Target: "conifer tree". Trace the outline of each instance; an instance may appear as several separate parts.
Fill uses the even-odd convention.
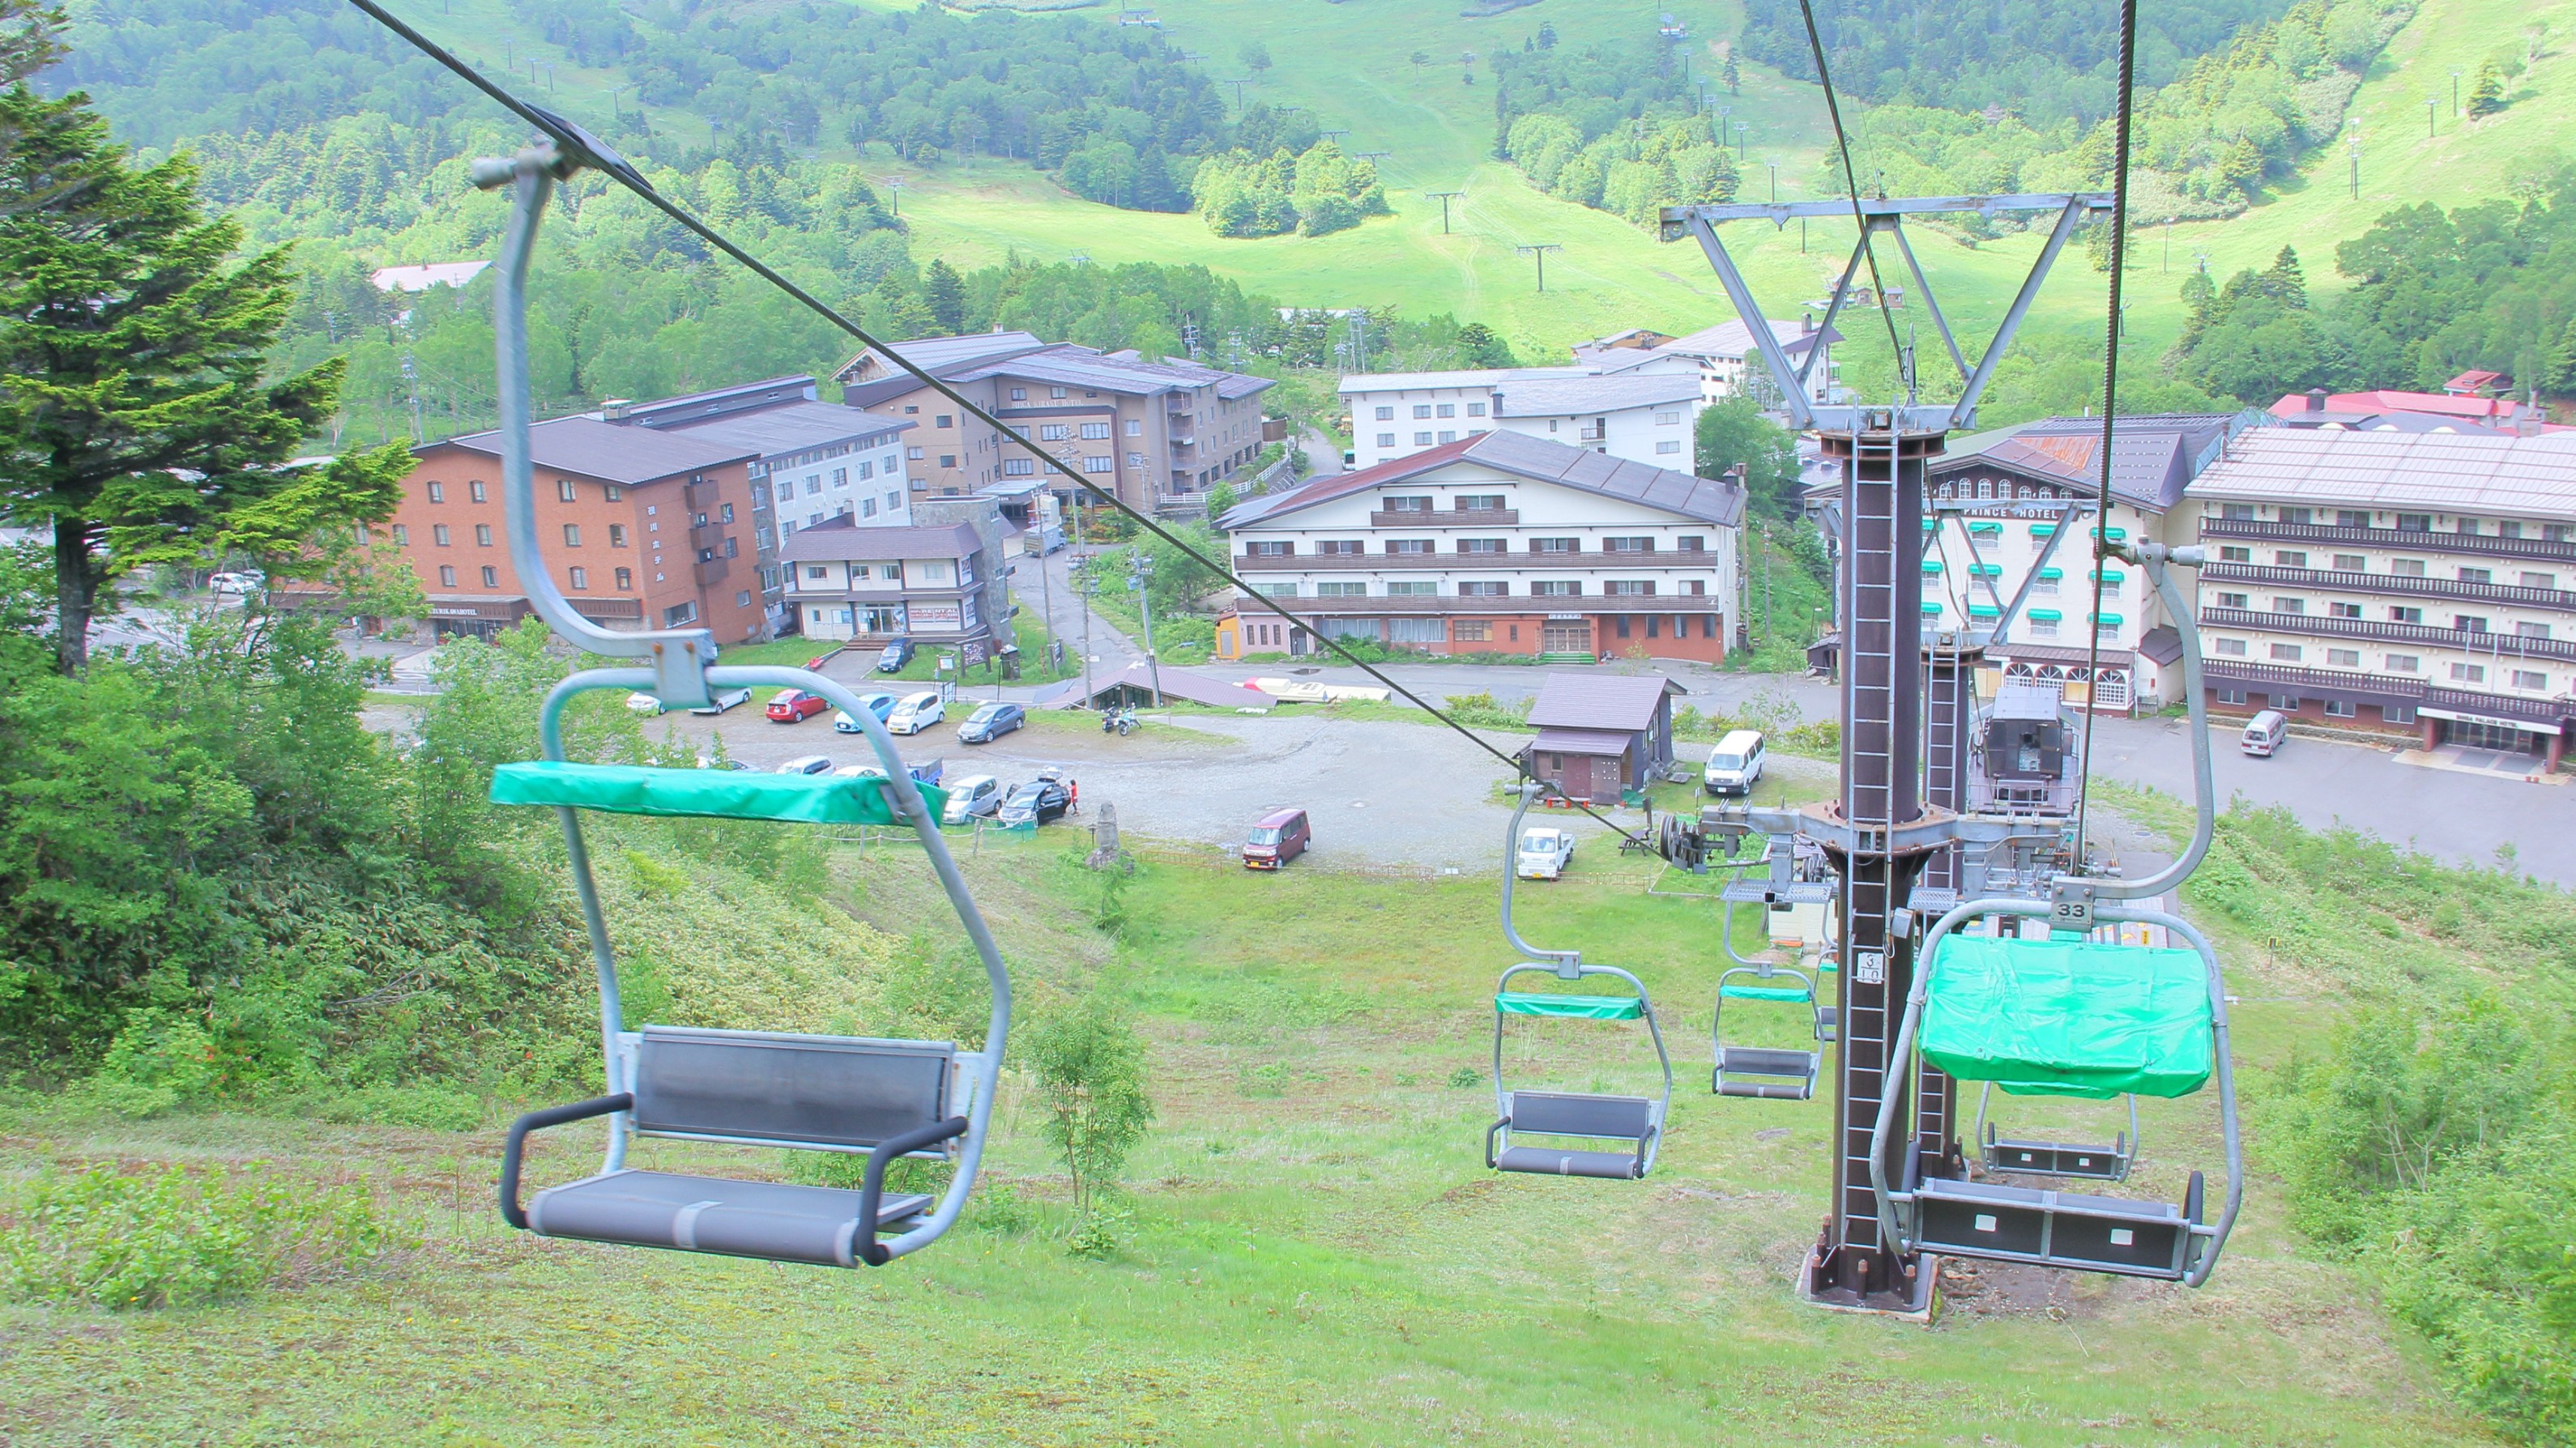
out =
[[[933,259],[924,270],[924,298],[933,323],[941,333],[955,335],[965,331],[965,296],[961,276],[943,259]]]
[[[2502,78],[2495,61],[2489,60],[2480,65],[2466,105],[2468,115],[2473,118],[2482,118],[2497,113],[2506,107]]]

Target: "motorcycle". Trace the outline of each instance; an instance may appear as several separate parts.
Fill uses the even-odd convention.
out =
[[[1138,724],[1133,709],[1113,709],[1103,713],[1102,726],[1104,734],[1114,732],[1122,737],[1131,735]]]

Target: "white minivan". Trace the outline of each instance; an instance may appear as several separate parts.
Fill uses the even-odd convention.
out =
[[[1735,730],[1725,735],[1709,756],[1703,776],[1705,792],[1711,796],[1749,794],[1762,775],[1765,755],[1763,734],[1753,730]]]
[[[2244,754],[2257,757],[2270,757],[2288,736],[2288,720],[2282,712],[2275,710],[2263,710],[2247,722],[2241,737],[2241,749]]]

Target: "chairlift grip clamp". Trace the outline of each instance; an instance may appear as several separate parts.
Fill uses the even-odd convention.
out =
[[[2060,875],[2052,882],[2050,924],[2052,932],[2065,931],[2088,933],[2094,928],[2095,886],[2091,881],[2080,877]]]

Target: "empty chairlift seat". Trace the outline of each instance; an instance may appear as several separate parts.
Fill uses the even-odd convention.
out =
[[[2072,937],[2043,940],[1989,939],[1952,934],[1939,939],[1914,1011],[1922,1058],[1959,1080],[1986,1082],[2014,1095],[2056,1095],[2105,1100],[2125,1095],[2177,1098],[2201,1091],[2222,1059],[2225,1024],[2216,1011],[2216,962],[2200,951],[2110,944]],[[1908,1153],[1908,1177],[1895,1195],[1908,1246],[1930,1251],[2173,1280],[2198,1279],[2203,1256],[2213,1251],[2225,1230],[2204,1224],[2204,1176],[2195,1170],[2180,1204],[1919,1175],[1919,1162]],[[2233,1167],[2232,1089],[2223,1092]],[[2033,1151],[2062,1148],[2032,1142]]]
[[[636,1135],[869,1154],[869,1167],[860,1190],[614,1169],[537,1193],[516,1224],[540,1235],[847,1267],[867,1261],[877,1231],[903,1225],[931,1205],[928,1195],[882,1193],[883,1168],[897,1156],[942,1156],[940,1146],[968,1128],[950,1107],[956,1052],[949,1043],[650,1027],[631,1037],[633,1091],[529,1116],[513,1127],[504,1159],[504,1199],[514,1203],[528,1132],[582,1117],[630,1110]]]
[[[1828,1010],[1819,1005],[1812,979],[1792,969],[1756,965],[1735,967],[1721,975],[1716,1006],[1712,1014],[1713,1090],[1717,1095],[1742,1098],[1804,1100],[1811,1098],[1821,1067],[1821,1044],[1833,1038]],[[1724,1036],[1725,1007],[1729,1000],[1801,1006],[1813,1038],[1820,1044],[1817,1050],[1729,1045]]]
[[[1549,994],[1500,990],[1495,995],[1498,1117],[1487,1132],[1486,1161],[1488,1168],[1509,1172],[1619,1180],[1642,1179],[1652,1167],[1669,1101],[1670,1067],[1645,996]],[[1602,1021],[1642,1020],[1648,1026],[1666,1075],[1662,1097],[1503,1088],[1501,1029],[1509,1016]],[[1586,974],[1605,972],[1599,967],[1580,967]],[[1548,968],[1525,964],[1514,971]]]

